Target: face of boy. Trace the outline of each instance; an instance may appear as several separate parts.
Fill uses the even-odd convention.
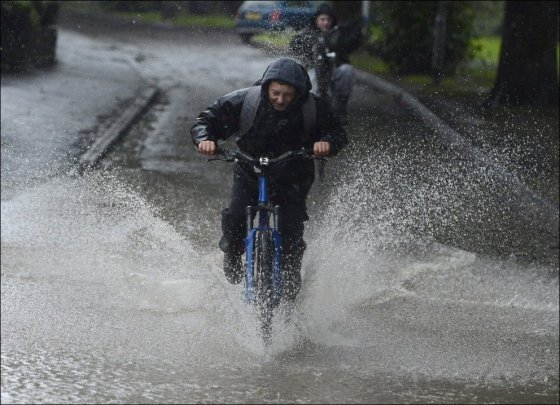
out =
[[[333,21],[332,17],[326,14],[322,14],[316,17],[316,24],[318,29],[323,32],[325,32],[329,31],[332,27],[332,23]]]
[[[272,81],[268,88],[268,97],[270,102],[275,110],[280,111],[285,111],[293,101],[297,94],[296,88],[292,85],[280,83],[281,82]]]

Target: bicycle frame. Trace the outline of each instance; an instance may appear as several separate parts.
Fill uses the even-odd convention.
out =
[[[281,236],[278,230],[279,220],[279,205],[272,207],[269,200],[268,189],[268,179],[262,171],[259,174],[259,192],[258,203],[257,207],[251,206],[246,207],[247,223],[247,236],[245,241],[246,261],[246,297],[249,303],[253,304],[254,300],[254,254],[255,238],[258,231],[271,232],[273,237],[274,245],[273,289],[273,305],[278,305],[282,296],[281,247]],[[258,217],[258,226],[253,228],[253,213],[256,213]],[[270,214],[273,213],[273,227],[270,226]]]
[[[255,263],[255,249],[258,242],[257,238],[262,233],[271,233],[273,244],[272,294],[271,301],[272,307],[278,306],[282,296],[282,239],[279,231],[280,209],[278,205],[272,206],[269,196],[269,180],[266,174],[269,166],[295,158],[313,158],[310,151],[303,149],[296,151],[289,151],[275,158],[262,157],[256,158],[239,151],[222,150],[213,158],[209,158],[208,161],[221,160],[228,162],[242,161],[252,165],[258,177],[258,200],[256,206],[246,206],[246,213],[247,235],[245,239],[246,269],[246,288],[245,293],[247,300],[250,304],[255,304],[256,293],[255,288],[256,281],[254,277]],[[258,225],[254,227],[254,219],[257,215]],[[269,225],[272,213],[273,225]]]

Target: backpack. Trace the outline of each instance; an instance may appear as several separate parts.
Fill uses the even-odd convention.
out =
[[[330,46],[335,52],[349,54],[353,52],[359,48],[363,42],[364,38],[361,25],[359,22],[350,22],[343,25],[339,25],[331,30],[328,35],[328,42]]]
[[[242,107],[240,118],[240,128],[237,136],[242,136],[246,134],[253,124],[260,103],[261,95],[261,89],[260,85],[253,85],[249,90]],[[315,129],[316,115],[315,101],[313,95],[310,93],[308,98],[302,106],[304,125],[304,139],[308,140]]]

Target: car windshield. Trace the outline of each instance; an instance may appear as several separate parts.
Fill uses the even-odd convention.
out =
[[[276,1],[246,1],[243,5],[244,10],[245,9],[250,8],[267,8],[275,6],[280,2]]]

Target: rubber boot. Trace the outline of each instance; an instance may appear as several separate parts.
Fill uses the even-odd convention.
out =
[[[285,247],[283,258],[283,265],[284,269],[282,281],[283,299],[288,302],[294,302],[301,288],[302,283],[301,272],[302,261],[305,249],[306,249],[306,244],[302,238],[289,244]]]
[[[227,208],[222,211],[222,220],[221,222],[223,234],[219,242],[219,247],[224,253],[223,265],[224,273],[228,281],[233,284],[237,284],[240,283],[243,277],[243,272],[241,256],[244,250],[243,237],[243,232],[244,218],[238,218],[231,216]]]

